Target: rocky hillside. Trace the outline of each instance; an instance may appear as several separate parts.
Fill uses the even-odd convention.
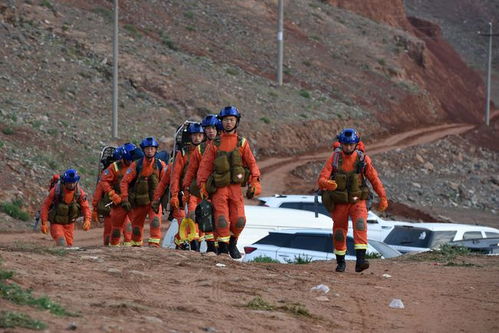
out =
[[[120,5],[120,91],[119,142],[136,141],[147,135],[156,135],[165,144],[179,123],[186,119],[197,119],[228,104],[237,105],[243,113],[242,133],[249,137],[258,157],[296,154],[328,146],[340,126],[354,126],[374,138],[407,128],[443,122],[480,122],[484,87],[481,80],[442,38],[439,27],[421,19],[406,19],[402,1],[293,1],[286,4],[285,33],[285,86],[275,86],[275,48],[276,1],[265,0],[237,2],[227,0],[145,1],[121,0]],[[1,201],[20,196],[34,210],[45,192],[50,174],[75,166],[83,175],[83,184],[91,191],[95,182],[98,153],[104,144],[115,143],[110,137],[111,112],[112,2],[103,0],[9,0],[0,3],[0,167]]]
[[[423,0],[403,0],[408,16],[423,18],[440,26],[442,30],[443,37],[450,43],[466,62],[469,66],[482,73],[482,77],[486,80],[486,76],[488,57],[489,37],[479,37],[478,32],[489,34],[489,22],[493,23],[493,33],[499,32],[499,2],[492,0],[468,1],[470,0],[443,0],[439,1]],[[499,102],[499,38],[494,36],[492,46],[492,75],[491,98],[497,105]]]

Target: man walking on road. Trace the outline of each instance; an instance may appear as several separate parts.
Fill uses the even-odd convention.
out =
[[[372,163],[370,158],[357,148],[361,138],[354,128],[345,128],[338,136],[340,147],[336,148],[325,164],[318,178],[319,189],[323,190],[323,204],[331,213],[333,220],[333,235],[334,251],[337,262],[336,272],[344,272],[346,268],[345,258],[346,250],[346,238],[348,230],[348,218],[351,217],[354,231],[354,244],[356,255],[356,272],[361,272],[369,267],[369,263],[365,258],[367,246],[367,215],[366,200],[369,195],[369,189],[365,181],[367,177],[380,199],[378,210],[383,212],[388,206],[385,190]]]

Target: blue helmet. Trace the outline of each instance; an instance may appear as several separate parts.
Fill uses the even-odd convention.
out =
[[[201,124],[199,123],[191,123],[188,128],[187,132],[190,134],[197,133],[204,133],[204,130]]]
[[[203,127],[213,126],[216,127],[219,121],[219,120],[217,117],[217,115],[211,114],[209,115],[208,115],[202,120],[201,125]]]
[[[126,143],[121,147],[122,153],[122,154],[121,158],[127,161],[133,161],[134,159],[134,153],[137,149],[137,148],[134,144],[130,143]]]
[[[358,133],[355,129],[351,128],[344,128],[337,137],[338,141],[343,144],[355,144],[359,143],[360,139],[360,137]]]
[[[65,183],[75,183],[79,181],[80,179],[80,177],[75,169],[69,169],[65,171],[62,177],[62,181]]]
[[[115,161],[119,160],[123,158],[123,146],[120,146],[116,148],[113,153],[113,158]]]
[[[238,121],[241,117],[241,115],[236,107],[232,106],[227,106],[220,110],[218,117],[220,119],[222,119],[227,116],[235,116],[237,119]]]
[[[154,137],[147,137],[143,139],[140,145],[141,148],[144,149],[147,147],[153,147],[158,148],[159,144],[158,143]]]

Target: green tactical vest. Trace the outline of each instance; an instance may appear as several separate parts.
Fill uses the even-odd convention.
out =
[[[249,179],[250,173],[249,169],[244,167],[241,154],[240,149],[244,144],[246,140],[245,138],[238,136],[237,148],[229,152],[218,150],[214,162],[214,171],[207,182],[207,191],[211,193],[215,192],[217,188],[228,186],[230,184],[241,184],[241,186],[245,186]],[[214,141],[215,146],[219,147],[221,143],[218,136]]]
[[[48,216],[49,222],[57,224],[67,224],[74,223],[77,218],[81,215],[81,207],[79,201],[81,194],[79,186],[77,184],[75,191],[72,202],[65,204],[63,196],[63,191],[61,187],[61,183],[60,182],[55,185],[55,190],[54,201],[49,211]]]
[[[131,190],[129,193],[129,201],[133,207],[138,206],[142,206],[150,204],[153,200],[155,190],[159,182],[159,175],[161,172],[163,167],[160,161],[155,158],[153,165],[153,173],[149,176],[142,176],[141,173],[143,166],[143,158],[136,162],[136,179],[130,184]]]
[[[336,148],[333,160],[333,170],[330,179],[335,181],[338,184],[336,190],[332,191],[323,191],[322,197],[322,201],[327,210],[332,212],[335,204],[339,204],[354,203],[360,200],[364,200],[368,199],[370,190],[365,181],[364,173],[365,165],[365,156],[363,152],[356,149],[357,155],[354,171],[344,172],[342,168],[343,159],[340,148]]]

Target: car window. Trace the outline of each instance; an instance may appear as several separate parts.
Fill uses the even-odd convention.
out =
[[[301,209],[302,207],[302,203],[300,202],[285,202],[280,205],[280,208],[286,208],[297,209]]]
[[[468,231],[470,232],[465,232],[463,235],[463,240],[472,239],[478,239],[483,238],[482,233],[479,231]]]
[[[294,236],[293,234],[279,233],[275,233],[271,232],[270,234],[265,237],[261,239],[254,243],[257,244],[274,245],[280,247],[286,246]]]
[[[303,202],[302,205],[302,209],[305,210],[314,212],[317,210],[318,213],[321,214],[328,216],[330,216],[330,215],[326,208],[320,203],[316,204],[312,202]]]
[[[497,238],[499,237],[499,233],[489,232],[485,232],[487,238]]]
[[[328,249],[332,247],[327,245],[330,245],[332,241],[331,235],[314,235],[296,234],[287,247],[315,251],[329,252]]]
[[[388,235],[384,241],[386,243],[391,245],[395,245],[426,248],[429,247],[432,231],[427,229],[416,228],[400,227],[396,226]]]
[[[454,240],[457,231],[435,231],[437,232],[433,232],[429,248],[434,248],[439,246],[439,245],[447,243]]]

